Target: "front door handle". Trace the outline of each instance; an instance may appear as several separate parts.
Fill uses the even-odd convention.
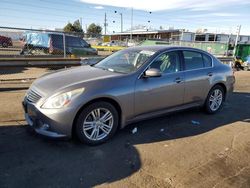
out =
[[[177,83],[179,83],[183,82],[183,79],[179,77],[175,79],[176,84]]]
[[[206,74],[210,77],[214,75],[212,74],[214,73],[210,72]]]

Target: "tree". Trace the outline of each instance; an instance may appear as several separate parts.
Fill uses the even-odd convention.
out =
[[[73,32],[82,33],[83,31],[79,20],[76,20],[73,24],[69,22],[64,28],[63,27],[64,32]]]
[[[89,25],[87,29],[87,34],[91,36],[95,36],[100,35],[102,31],[102,27],[99,25],[97,25],[93,23]]]
[[[77,20],[73,23],[73,27],[75,31],[76,32],[83,32],[81,24],[79,20]]]
[[[63,28],[64,32],[74,32],[74,28],[72,24],[70,23],[69,23]]]

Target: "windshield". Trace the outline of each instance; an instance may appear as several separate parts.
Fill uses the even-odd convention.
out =
[[[136,49],[126,49],[115,53],[96,64],[93,66],[95,67],[114,72],[127,73],[125,74],[130,73],[135,71],[140,67],[141,67],[143,63],[151,57],[155,52],[146,50]]]

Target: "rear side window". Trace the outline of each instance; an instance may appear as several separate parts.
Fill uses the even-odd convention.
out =
[[[212,59],[207,55],[203,54],[203,59],[205,68],[206,67],[212,67]]]
[[[185,64],[185,69],[187,70],[191,70],[196,69],[203,68],[203,61],[202,54],[198,52],[190,51],[183,51],[183,53]]]
[[[51,38],[52,42],[51,40],[52,46],[54,48],[63,49],[63,36],[62,35],[52,34],[51,33]]]
[[[183,53],[185,64],[185,69],[188,70],[192,70],[207,67],[211,67],[212,65],[212,61],[210,57],[208,55],[193,51],[183,51]]]

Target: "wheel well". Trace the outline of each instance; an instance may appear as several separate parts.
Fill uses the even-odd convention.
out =
[[[78,111],[74,119],[72,128],[72,132],[71,134],[73,139],[75,136],[75,127],[77,119],[83,109],[88,106],[94,103],[99,102],[107,102],[113,105],[116,109],[118,113],[119,117],[119,124],[121,124],[121,113],[122,113],[120,105],[114,100],[109,98],[104,97],[102,98],[94,99],[90,101],[81,107]]]
[[[227,93],[227,89],[225,85],[226,84],[220,83],[218,83],[213,86],[214,87],[218,85],[222,87],[224,91],[224,96],[225,94],[224,100],[225,100]]]

